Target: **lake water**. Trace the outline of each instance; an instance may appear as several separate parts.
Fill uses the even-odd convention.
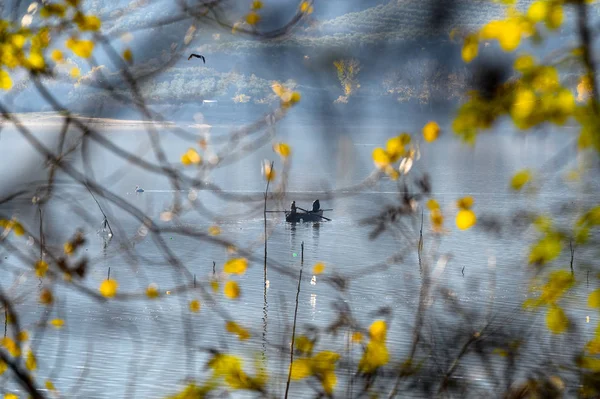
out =
[[[97,233],[103,218],[89,194],[60,173],[56,199],[45,209],[44,228],[48,244],[60,254],[63,243],[80,227],[88,240],[79,255],[91,258],[90,271],[81,284],[95,291],[107,274],[119,282],[119,293],[143,293],[150,282],[160,285],[161,299],[132,299],[103,302],[59,283],[55,286],[57,302],[50,315],[36,300],[42,284],[16,255],[2,252],[0,287],[14,298],[22,326],[31,332],[38,359],[38,385],[50,378],[64,397],[107,398],[158,398],[177,391],[188,377],[204,381],[207,348],[229,351],[242,356],[249,371],[255,358],[268,362],[274,396],[283,398],[301,254],[304,242],[304,267],[298,303],[297,334],[306,333],[308,324],[323,329],[333,323],[338,314],[332,304],[344,303],[365,329],[375,319],[385,317],[390,327],[387,340],[392,361],[399,364],[409,355],[422,278],[417,257],[419,211],[405,229],[369,240],[370,227],[359,222],[377,215],[386,205],[399,205],[398,185],[387,178],[359,191],[344,189],[358,185],[373,172],[372,150],[403,130],[417,137],[428,116],[418,114],[407,124],[334,124],[323,127],[303,123],[292,115],[277,128],[277,139],[291,144],[293,154],[285,198],[268,203],[269,210],[282,210],[293,200],[306,209],[318,197],[331,222],[289,225],[279,213],[268,214],[268,288],[264,284],[264,241],[262,160],[274,160],[276,169],[281,175],[281,160],[271,149],[272,138],[234,163],[204,176],[224,190],[224,196],[201,190],[190,194],[190,186],[172,187],[168,179],[133,166],[93,141],[88,144],[89,164],[96,180],[130,205],[151,216],[160,226],[182,226],[192,232],[206,233],[215,222],[222,228],[220,238],[251,254],[250,268],[244,275],[233,277],[242,287],[240,300],[225,299],[222,292],[206,300],[198,290],[167,296],[166,291],[191,281],[168,262],[151,234],[132,240],[143,224],[107,200],[100,199],[116,235],[106,249]],[[571,203],[573,210],[593,203],[599,190],[598,180],[566,184],[561,177],[577,164],[571,163],[556,171],[547,164],[558,153],[575,160],[575,151],[569,146],[575,131],[570,129],[522,136],[501,125],[496,133],[482,136],[473,149],[449,134],[449,121],[439,120],[445,134],[433,144],[421,144],[421,156],[408,176],[431,175],[433,196],[444,209],[446,233],[441,239],[433,237],[425,210],[424,261],[434,269],[441,255],[450,255],[447,265],[437,269],[426,324],[432,330],[439,329],[442,343],[444,326],[464,324],[464,319],[449,311],[438,288],[448,287],[458,303],[479,316],[472,328],[482,327],[490,314],[499,322],[535,330],[534,353],[545,353],[551,346],[554,357],[571,356],[572,342],[549,336],[542,317],[519,311],[527,296],[532,270],[527,264],[527,247],[537,234],[531,228],[494,237],[478,228],[459,232],[454,225],[455,200],[472,194],[477,215],[491,214],[506,222],[517,209],[541,210],[570,223],[570,212],[558,212],[560,204]],[[41,159],[14,129],[4,129],[0,135],[1,197],[20,187],[28,188],[48,175]],[[205,289],[215,261],[218,272],[230,256],[225,245],[169,232],[160,235],[164,243]],[[103,138],[149,162],[157,162],[146,133],[138,129],[111,127],[100,129]],[[586,271],[575,268],[580,287],[566,300],[575,307],[569,315],[580,328],[580,337],[592,337],[598,319],[582,305],[595,283],[585,285]],[[542,185],[537,194],[514,194],[507,188],[511,176],[522,168],[534,168]],[[19,214],[27,228],[40,229],[30,195],[0,207],[1,215]],[[158,133],[168,160],[175,163],[189,147],[199,147],[164,128]],[[317,350],[330,349],[361,358],[358,344],[349,345],[348,336],[334,336],[321,332]],[[468,358],[456,376],[489,388],[477,360]],[[197,206],[177,220],[161,220],[159,214],[169,211],[175,194]],[[230,317],[251,331],[252,337],[242,344],[224,329],[224,320]],[[34,128],[36,138],[55,149],[58,128]],[[310,383],[292,382],[291,397],[314,397]],[[339,371],[336,397],[349,395],[348,371]],[[64,329],[36,328],[42,317],[65,319]],[[348,276],[349,285],[343,293],[327,282],[328,276]],[[10,239],[19,250],[35,259],[34,251],[25,238]],[[313,279],[312,266],[319,261],[326,263],[326,273]],[[189,313],[188,301],[198,297],[203,305],[198,314]],[[209,141],[217,142],[228,130],[214,125]],[[69,158],[80,172],[86,172],[78,150]],[[0,387],[17,390],[6,374],[0,377]],[[382,267],[391,255],[403,253],[403,261]],[[557,263],[568,266],[569,256],[567,248]],[[577,257],[576,267],[592,260],[585,254]],[[144,193],[134,194],[136,184],[146,189]],[[385,307],[392,313],[377,315]],[[121,249],[128,242],[129,253]]]

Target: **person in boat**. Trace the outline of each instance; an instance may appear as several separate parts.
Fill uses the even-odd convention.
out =
[[[292,201],[291,206],[291,214],[294,215],[295,215],[297,211],[296,206],[296,205],[295,201]]]
[[[314,201],[312,205],[312,212],[316,213],[319,212],[320,208],[320,203],[318,199]]]

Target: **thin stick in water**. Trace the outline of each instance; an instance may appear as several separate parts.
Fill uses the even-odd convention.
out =
[[[304,241],[301,244],[302,253],[301,264],[301,268],[299,276],[297,291],[295,307],[295,311],[294,315],[292,333],[292,339],[290,353],[290,365],[286,387],[285,396],[286,399],[288,398],[288,395],[291,377],[292,369],[294,354],[294,346],[296,325],[299,300],[299,296],[301,284],[303,268],[303,257]]]

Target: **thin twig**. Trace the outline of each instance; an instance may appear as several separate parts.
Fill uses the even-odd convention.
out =
[[[301,244],[301,250],[302,255],[301,262],[301,268],[298,281],[297,293],[296,297],[295,310],[293,322],[292,335],[292,339],[290,353],[290,365],[286,387],[285,396],[286,399],[288,398],[288,395],[291,377],[294,354],[294,346],[296,325],[299,300],[299,296],[301,284],[303,268],[303,259],[304,241]]]

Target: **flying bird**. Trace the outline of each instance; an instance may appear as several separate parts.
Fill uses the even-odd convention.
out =
[[[205,57],[201,55],[195,54],[191,54],[188,58],[189,61],[192,57],[199,58],[201,58],[204,64],[205,64]]]

